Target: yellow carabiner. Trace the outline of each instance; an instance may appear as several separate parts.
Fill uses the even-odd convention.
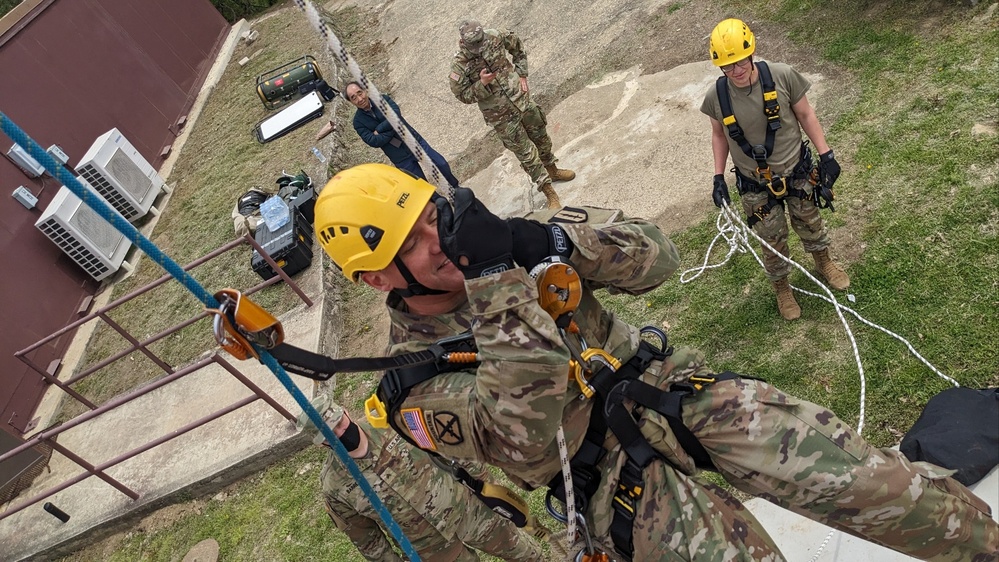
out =
[[[594,360],[616,371],[621,368],[621,362],[603,349],[590,347],[583,351],[580,356],[588,365]],[[595,372],[590,368],[584,369],[580,363],[572,360],[569,365],[572,373],[580,388],[581,393],[588,399],[592,397],[595,393],[595,388],[589,384],[588,378],[583,374]]]
[[[373,427],[380,429],[385,429],[389,427],[387,413],[384,405],[376,394],[372,394],[364,403],[365,409],[365,414],[368,421]]]

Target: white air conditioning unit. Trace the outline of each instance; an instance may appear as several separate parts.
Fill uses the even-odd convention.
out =
[[[41,231],[96,280],[100,281],[115,273],[121,266],[126,255],[132,244],[128,239],[101,216],[87,205],[68,188],[63,185],[34,225]]]
[[[75,169],[80,176],[92,185],[94,189],[129,221],[134,221],[143,216],[150,210],[155,199],[164,186],[164,181],[154,169],[119,131],[115,128],[97,138]]]

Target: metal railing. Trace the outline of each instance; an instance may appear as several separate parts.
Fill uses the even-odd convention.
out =
[[[0,463],[39,444],[50,447],[84,469],[82,473],[9,508],[0,514],[0,521],[92,476],[96,476],[133,500],[140,498],[139,493],[107,474],[107,470],[116,465],[258,400],[263,400],[286,419],[294,422],[297,418],[230,363],[217,353],[178,370],[157,356],[149,349],[150,345],[208,316],[205,312],[141,341],[134,337],[108,316],[109,312],[125,303],[158,287],[171,279],[171,275],[164,275],[155,281],[124,296],[49,335],[14,355],[49,382],[91,410],[60,425],[41,431],[18,447],[0,456]],[[74,452],[57,441],[56,437],[66,431],[85,423],[159,388],[163,387],[212,364],[219,365],[249,389],[253,394],[244,398],[102,463],[94,465],[81,456],[82,452]],[[31,352],[92,320],[103,321],[129,342],[130,347],[92,365],[63,381],[31,360]],[[97,406],[70,386],[136,351],[141,352],[165,372],[165,376]],[[283,280],[309,308],[315,304],[261,246],[250,234],[246,234],[183,267],[187,271],[243,244],[250,244],[278,275],[242,292],[251,294]]]

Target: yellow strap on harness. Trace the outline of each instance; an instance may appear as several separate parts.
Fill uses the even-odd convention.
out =
[[[385,429],[389,427],[387,412],[384,404],[376,394],[372,394],[364,403],[365,409],[365,416],[369,423],[374,427],[380,429]]]

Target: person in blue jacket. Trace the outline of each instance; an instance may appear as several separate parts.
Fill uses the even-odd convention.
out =
[[[380,148],[395,166],[421,179],[428,180],[416,157],[398,136],[387,119],[378,108],[371,103],[366,91],[358,82],[352,81],[347,84],[344,90],[345,97],[358,108],[353,118],[353,127],[363,141],[371,147]],[[440,171],[446,181],[453,187],[458,187],[459,183],[452,173],[450,166],[443,156],[430,147],[426,141],[402,116],[398,106],[386,93],[381,95],[399,116],[403,123]]]

